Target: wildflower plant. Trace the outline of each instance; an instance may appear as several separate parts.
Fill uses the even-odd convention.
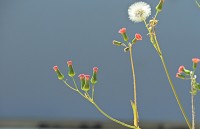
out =
[[[184,80],[190,80],[191,88],[190,95],[191,93],[191,103],[192,107],[191,105],[192,113],[192,129],[195,129],[195,100],[194,98],[198,91],[200,91],[200,84],[196,81],[197,77],[195,74],[197,67],[197,65],[200,61],[200,59],[198,58],[194,58],[192,59],[193,65],[192,70],[189,70],[187,69],[182,65],[179,67],[178,72],[176,75],[176,77]]]
[[[73,80],[74,86],[69,85],[69,83],[65,80],[63,75],[58,68],[58,66],[54,66],[53,68],[57,75],[59,80],[63,81],[64,84],[71,89],[79,94],[88,101],[95,106],[97,110],[109,119],[117,123],[129,128],[140,129],[139,122],[139,116],[137,102],[137,95],[136,76],[134,66],[133,56],[132,55],[133,47],[138,41],[142,40],[142,35],[136,32],[135,37],[131,38],[128,36],[126,28],[121,28],[118,32],[122,37],[123,41],[113,40],[112,44],[118,47],[122,47],[124,51],[129,53],[131,68],[132,72],[133,86],[133,102],[131,99],[131,104],[133,112],[134,119],[133,120],[133,124],[128,124],[114,118],[110,116],[106,113],[99,107],[95,101],[94,96],[95,86],[98,82],[98,77],[97,77],[99,70],[97,67],[94,67],[91,76],[88,74],[79,74],[78,76],[80,85],[77,85],[75,77],[77,76],[73,67],[72,61],[67,61],[68,71],[68,76]],[[148,19],[151,14],[151,9],[150,5],[144,2],[136,2],[129,7],[128,10],[129,19],[135,23],[143,22],[147,30],[147,34],[152,45],[156,51],[161,61],[168,80],[176,100],[184,117],[189,129],[194,129],[194,97],[200,89],[200,84],[196,82],[196,77],[195,73],[197,65],[200,61],[200,59],[196,58],[193,59],[193,70],[187,70],[184,66],[180,66],[176,75],[179,79],[191,80],[191,91],[190,91],[192,98],[192,127],[189,120],[186,114],[180,101],[168,71],[159,42],[157,38],[156,27],[159,22],[157,18],[162,11],[164,3],[164,0],[159,0],[159,2],[155,8],[156,13],[152,19],[148,20]]]

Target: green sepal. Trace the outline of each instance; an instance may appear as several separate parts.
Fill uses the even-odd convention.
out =
[[[71,77],[75,76],[75,73],[72,66],[71,65],[67,67],[69,67],[68,75]]]
[[[193,63],[193,70],[196,70],[197,66],[197,63]]]
[[[113,44],[117,46],[121,46],[123,44],[121,42],[114,40],[113,39]]]
[[[81,88],[83,91],[83,88],[85,84],[85,79],[81,79],[80,82],[81,80]]]
[[[64,75],[58,70],[55,71],[57,75],[59,80],[63,80],[64,79]]]
[[[185,79],[185,76],[181,74],[178,74],[178,77],[181,79]]]
[[[93,72],[93,74],[91,80],[90,80],[92,84],[96,84],[97,82],[97,73]]]
[[[164,1],[165,0],[160,0],[159,4],[156,6],[156,10],[159,12],[163,11],[162,10],[163,5]]]
[[[184,68],[183,71],[186,75],[190,75],[190,73],[191,71]]]
[[[83,86],[82,90],[86,92],[89,90],[90,90],[90,88],[89,81],[85,81],[85,85]]]
[[[128,41],[129,38],[128,37],[126,33],[124,33],[122,34],[124,41]]]

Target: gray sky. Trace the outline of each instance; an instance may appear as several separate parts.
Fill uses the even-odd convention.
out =
[[[130,101],[133,97],[133,90],[130,63],[128,53],[124,53],[122,48],[112,45],[113,39],[123,41],[117,31],[122,27],[126,27],[129,37],[133,37],[137,33],[142,34],[143,40],[139,42],[134,46],[133,53],[137,82],[139,114],[141,120],[176,121],[184,121],[168,82],[159,58],[149,41],[146,30],[143,23],[133,23],[128,18],[127,9],[136,0],[30,0],[0,0],[0,68],[0,119],[87,119],[106,119],[90,104],[79,95],[68,88],[61,82],[57,80],[56,75],[52,68],[54,65],[58,65],[61,71],[67,76],[67,68],[66,61],[73,60],[75,70],[77,74],[82,73],[92,73],[92,67],[95,66],[99,67],[99,82],[96,86],[95,93],[95,98],[98,105],[106,112],[112,116],[119,119],[132,120],[132,115]],[[166,0],[163,11],[158,17],[160,23],[157,27],[158,39],[167,63],[168,69],[182,103],[189,117],[190,117],[190,101],[189,86],[190,82],[175,78],[176,71],[180,65],[185,65],[186,68],[190,69],[192,65],[191,59],[194,57],[200,57],[199,48],[199,32],[200,10],[196,5],[194,1],[184,0]],[[157,4],[158,0],[145,0],[152,6],[152,18],[155,13],[154,9]],[[196,95],[196,109],[197,119],[200,118],[198,109],[200,108],[199,95]],[[71,80],[67,77],[70,84],[72,84]],[[197,77],[200,72],[198,68]]]

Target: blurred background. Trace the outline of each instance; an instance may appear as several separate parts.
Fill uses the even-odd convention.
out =
[[[97,111],[95,107],[78,94],[66,87],[62,82],[58,80],[53,68],[54,65],[58,65],[60,70],[66,77],[68,84],[73,84],[71,79],[67,75],[67,67],[66,62],[72,59],[74,68],[77,74],[76,79],[79,85],[79,80],[77,76],[81,73],[85,73],[92,74],[92,68],[95,66],[99,67],[98,82],[95,88],[95,98],[96,102],[106,113],[115,118],[131,124],[133,118],[130,100],[133,100],[133,91],[130,62],[128,53],[124,53],[122,47],[117,47],[112,44],[113,40],[124,41],[119,33],[118,35],[118,30],[123,27],[127,27],[127,33],[130,38],[134,37],[135,33],[139,33],[143,36],[143,40],[137,43],[133,49],[133,55],[137,80],[138,104],[140,120],[140,125],[144,128],[157,128],[161,129],[168,128],[187,128],[185,121],[178,106],[167,79],[162,65],[158,55],[149,41],[144,23],[134,23],[128,19],[127,11],[129,6],[138,0],[0,0],[0,127],[70,127],[79,128],[124,128],[110,121]],[[200,38],[199,34],[200,30],[200,8],[198,8],[194,1],[182,0],[166,0],[164,6],[163,10],[158,17],[159,23],[157,26],[158,39],[165,58],[168,69],[178,94],[185,110],[189,118],[191,118],[190,83],[191,82],[175,78],[179,66],[183,65],[188,69],[192,69],[192,63],[191,59],[194,57],[200,57]],[[155,7],[160,0],[143,0],[152,6],[152,12],[151,19],[155,14]],[[200,118],[200,107],[199,94],[196,97],[196,117],[198,122]],[[197,69],[197,76],[200,75],[200,69]]]

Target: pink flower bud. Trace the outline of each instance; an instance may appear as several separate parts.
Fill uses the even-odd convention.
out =
[[[126,33],[126,28],[122,28],[117,32],[121,34],[122,34]]]
[[[136,39],[138,40],[142,40],[142,36],[140,34],[136,33],[135,36]]]
[[[179,73],[182,73],[184,71],[185,67],[182,65],[181,65],[178,70]]]
[[[72,65],[72,61],[70,60],[71,61],[67,61],[68,66],[71,66]]]
[[[86,82],[87,81],[90,79],[90,75],[85,75]]]
[[[200,59],[198,58],[193,58],[192,61],[193,63],[197,63],[196,64],[200,62]]]
[[[98,71],[98,67],[94,67],[93,70],[93,72],[97,73]]]
[[[178,73],[177,72],[176,77],[181,79],[185,79],[185,76],[180,73]]]
[[[83,74],[79,74],[79,76],[77,76],[81,79],[80,80],[84,79],[85,75]]]
[[[54,66],[53,68],[55,72],[56,71],[58,70],[58,66]]]

